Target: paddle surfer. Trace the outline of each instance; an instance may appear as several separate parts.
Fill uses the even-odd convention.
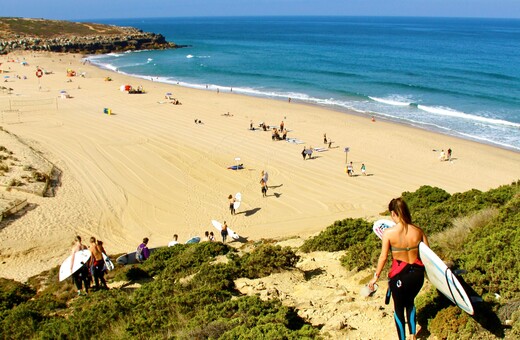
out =
[[[405,339],[405,310],[409,331],[412,339],[416,339],[416,312],[414,304],[414,300],[422,287],[424,280],[424,274],[425,270],[424,265],[419,258],[419,245],[422,241],[428,246],[427,238],[422,229],[412,224],[411,216],[408,208],[405,202],[402,198],[391,199],[388,208],[391,214],[392,219],[396,224],[394,227],[386,229],[383,234],[381,252],[373,279],[369,283],[369,288],[372,290],[386,263],[389,251],[391,251],[393,259],[391,268],[389,274],[389,286],[394,302],[394,317],[399,339]]]
[[[90,280],[88,266],[86,263],[78,270],[72,274],[73,280],[78,290],[78,295],[81,295],[81,291],[83,284],[85,288],[85,293],[87,294],[90,287]],[[72,272],[74,261],[75,253],[78,251],[87,249],[88,247],[82,243],[81,237],[79,235],[75,237],[75,242],[72,248],[71,270]]]

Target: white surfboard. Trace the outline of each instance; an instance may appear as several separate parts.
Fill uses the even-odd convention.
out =
[[[213,220],[211,221],[213,225],[219,232],[222,231],[222,223],[219,222],[215,220]],[[239,239],[239,235],[232,230],[228,227],[227,229],[228,233],[229,236],[234,239]]]
[[[114,269],[115,267],[113,263],[109,257],[106,254],[102,253],[103,259],[104,260],[106,269],[110,271]]]
[[[471,300],[457,278],[441,259],[425,244],[422,241],[419,245],[419,257],[423,263],[429,280],[439,291],[455,304],[470,315],[474,315],[474,309]],[[389,220],[379,220],[374,223],[373,230],[376,235],[381,239],[385,229],[393,227],[395,223]]]
[[[61,264],[59,274],[59,281],[62,281],[69,277],[74,273],[80,269],[85,263],[87,263],[91,255],[90,251],[87,249],[82,250],[78,251],[74,254],[74,262],[72,265],[72,271],[71,269],[72,255],[66,258],[64,262]]]
[[[395,222],[385,219],[381,219],[374,222],[373,226],[373,230],[376,235],[381,239],[382,239],[384,230],[391,227],[395,226]]]
[[[235,212],[240,206],[242,200],[242,196],[239,192],[235,194],[235,202],[233,204]]]
[[[425,267],[428,279],[439,291],[455,304],[470,315],[474,315],[474,309],[471,300],[457,278],[441,259],[425,244],[422,241],[419,246],[419,256]]]

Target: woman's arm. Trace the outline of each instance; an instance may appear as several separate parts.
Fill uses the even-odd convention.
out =
[[[376,282],[380,275],[386,263],[388,255],[390,248],[390,241],[388,235],[389,234],[385,232],[383,235],[381,253],[379,257],[378,262],[374,276],[370,281],[369,284],[370,289],[373,289],[373,286]]]

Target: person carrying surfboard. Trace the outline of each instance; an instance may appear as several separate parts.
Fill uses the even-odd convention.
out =
[[[78,295],[81,295],[81,291],[84,285],[86,295],[90,287],[90,280],[88,268],[87,263],[78,270],[72,274],[73,280],[75,284],[78,291]],[[71,261],[71,266],[70,270],[73,271],[74,258],[77,251],[83,250],[88,248],[86,245],[82,244],[82,239],[78,234],[75,238],[75,242],[72,248]]]
[[[385,229],[382,240],[382,249],[374,276],[370,281],[368,285],[370,289],[374,290],[374,285],[378,279],[386,263],[389,251],[392,253],[392,266],[389,273],[389,286],[394,302],[394,317],[399,339],[405,339],[405,311],[409,330],[412,339],[416,339],[416,313],[414,304],[414,300],[421,289],[424,281],[425,268],[419,257],[419,244],[423,242],[428,245],[427,238],[422,229],[412,224],[411,216],[408,208],[405,202],[402,198],[391,199],[388,207],[392,218],[396,225],[391,228]]]
[[[226,239],[228,234],[228,229],[227,231],[228,227],[226,222],[225,220],[221,228],[221,235],[223,239],[223,243],[226,243]]]
[[[233,196],[233,195],[230,194],[228,197],[229,203],[229,207],[231,215],[235,215],[235,211],[234,204],[236,200],[235,199]]]
[[[91,262],[92,274],[94,278],[95,286],[96,290],[101,288],[108,289],[107,284],[104,278],[105,271],[104,270],[105,266],[105,262],[103,258],[103,253],[101,249],[98,245],[95,237],[90,237],[90,245],[89,249],[91,253]],[[101,281],[101,286],[99,285]]]

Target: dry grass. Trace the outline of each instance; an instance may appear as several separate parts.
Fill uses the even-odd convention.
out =
[[[461,251],[468,235],[474,230],[486,226],[492,219],[496,217],[498,213],[498,209],[492,208],[487,208],[468,216],[456,218],[453,222],[453,227],[437,234],[433,235],[430,239],[430,243],[441,249],[445,257],[450,258]]]

